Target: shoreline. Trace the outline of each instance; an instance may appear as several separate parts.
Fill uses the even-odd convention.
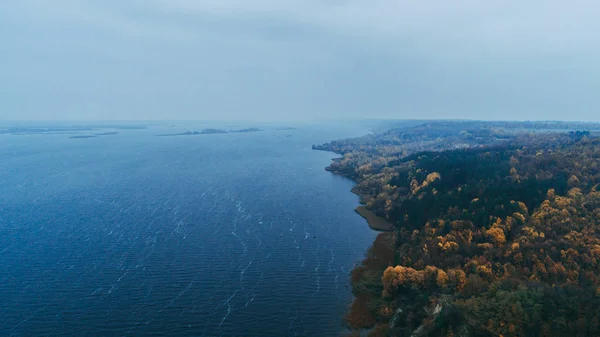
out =
[[[365,219],[370,228],[376,231],[383,232],[394,232],[394,225],[386,219],[376,215],[376,214],[369,210],[368,210],[366,206],[363,205],[356,207],[355,212]]]
[[[370,313],[369,305],[379,298],[371,293],[355,293],[358,282],[371,278],[365,274],[378,275],[369,282],[377,282],[383,275],[383,271],[388,265],[393,265],[394,259],[395,228],[394,224],[384,218],[377,215],[366,207],[365,202],[365,196],[360,193],[356,188],[359,182],[343,174],[336,173],[329,164],[325,170],[337,176],[343,177],[352,181],[354,185],[350,192],[358,196],[360,205],[355,208],[355,212],[364,219],[371,230],[379,232],[368,250],[364,254],[364,259],[353,267],[349,274],[349,279],[352,292],[352,299],[348,306],[344,315],[345,328],[351,330],[343,336],[350,337],[361,336],[373,331],[377,326],[376,318]],[[335,161],[334,157],[331,161]]]
[[[359,182],[345,175],[337,173],[333,170],[332,170],[330,165],[325,167],[325,171],[328,171],[334,175],[346,178],[352,181],[354,185],[350,192],[358,196],[360,206],[355,207],[355,212],[367,221],[368,226],[373,230],[380,232],[393,232],[395,228],[394,224],[384,218],[377,215],[372,211],[367,208],[365,204],[366,203],[365,196],[360,193],[356,188],[358,186]],[[332,161],[334,161],[338,158],[333,158]],[[339,153],[331,152],[337,154]]]

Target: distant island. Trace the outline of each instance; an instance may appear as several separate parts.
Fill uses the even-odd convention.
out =
[[[0,127],[0,134],[22,135],[33,134],[64,134],[88,131],[92,132],[95,131],[100,131],[108,129],[129,130],[142,130],[148,127],[145,125],[132,125],[106,124],[72,125],[19,125],[4,127]],[[103,132],[95,135],[101,135],[116,134],[116,132]]]
[[[90,138],[94,138],[102,136],[115,135],[119,133],[117,132],[104,132],[102,133],[96,133],[92,135],[77,135],[71,136],[68,138],[81,139]]]
[[[281,127],[283,128],[279,128],[273,129],[277,131],[282,131],[297,130],[297,128],[293,127]]]
[[[0,128],[0,134],[24,135],[25,134],[62,134],[79,132],[84,131],[91,131],[94,129],[87,127],[71,127],[65,126],[67,127],[18,127]]]
[[[229,131],[221,129],[210,128],[200,131],[189,131],[181,133],[167,134],[162,134],[156,135],[160,137],[169,136],[184,136],[205,135],[223,134],[234,133],[245,133],[260,132],[265,130],[254,128],[249,128],[237,130]]]
[[[167,134],[162,134],[156,135],[161,137],[168,136],[184,136],[203,135],[220,134],[224,134],[229,133],[228,131],[220,129],[216,129],[210,128],[209,129],[205,129],[201,131],[190,131],[181,133]]]
[[[244,133],[255,132],[259,132],[264,131],[264,130],[256,128],[245,128],[247,129],[242,129],[233,131],[231,132],[238,133]]]
[[[199,132],[199,134],[220,134],[229,133],[225,130],[219,129],[208,128],[210,129],[205,129]]]

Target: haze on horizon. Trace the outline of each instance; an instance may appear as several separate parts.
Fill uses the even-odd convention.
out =
[[[423,118],[599,121],[600,55],[600,23],[597,19],[600,3],[592,1],[483,1],[470,0],[425,2],[382,0],[371,1],[263,0],[132,0],[128,1],[27,0],[0,2],[0,120],[261,120],[280,121],[349,118]]]

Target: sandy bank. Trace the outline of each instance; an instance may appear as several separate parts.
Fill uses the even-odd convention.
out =
[[[376,215],[371,211],[364,206],[360,206],[355,209],[357,213],[367,220],[368,224],[372,229],[380,231],[393,231],[394,227],[392,223],[383,218]]]

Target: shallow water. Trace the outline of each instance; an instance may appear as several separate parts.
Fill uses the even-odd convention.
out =
[[[337,336],[343,331],[342,316],[351,299],[348,282],[348,273],[373,241],[375,234],[354,211],[359,199],[349,192],[353,183],[323,170],[334,154],[311,150],[310,145],[366,133],[359,127],[336,128],[324,126],[302,126],[296,130],[216,135],[165,137],[153,136],[166,131],[157,129],[121,131],[116,135],[84,139],[69,139],[67,135],[0,135],[0,335],[91,335],[248,336]]]

